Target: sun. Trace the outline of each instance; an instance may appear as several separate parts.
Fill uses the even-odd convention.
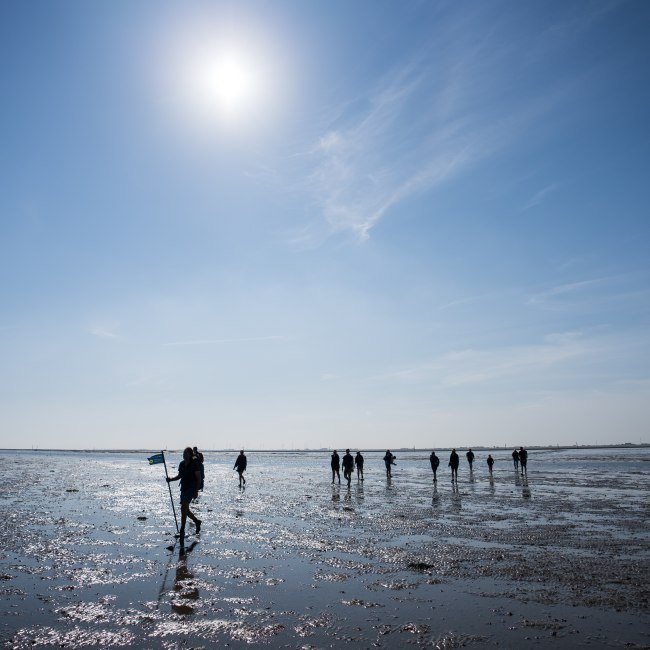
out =
[[[186,118],[197,132],[215,130],[223,134],[225,129],[231,133],[249,133],[265,124],[275,112],[281,99],[282,84],[276,58],[253,39],[242,39],[238,41],[226,41],[222,39],[214,39],[207,44],[186,48],[176,63],[175,94],[178,106],[183,109]]]
[[[230,119],[252,111],[257,100],[261,99],[263,87],[263,79],[261,73],[261,65],[245,53],[232,47],[215,52],[204,54],[194,62],[190,81],[193,100],[205,111]]]

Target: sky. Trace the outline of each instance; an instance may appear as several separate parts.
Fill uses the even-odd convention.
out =
[[[180,448],[190,444],[206,449],[383,448],[650,443],[650,200],[650,3],[641,0],[581,2],[334,0],[326,2],[170,2],[147,0],[32,2],[8,0],[0,4],[0,448]]]

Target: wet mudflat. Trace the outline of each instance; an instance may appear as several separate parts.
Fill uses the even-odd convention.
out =
[[[204,522],[202,532],[179,546],[162,465],[149,466],[142,453],[0,452],[0,509],[0,644],[20,648],[52,645],[69,647],[112,646],[175,648],[243,647],[252,644],[291,648],[427,646],[441,648],[470,647],[650,647],[648,604],[650,577],[650,449],[531,451],[527,478],[515,473],[507,450],[493,450],[496,471],[491,479],[484,462],[488,452],[478,452],[472,476],[462,456],[458,485],[451,483],[442,451],[438,483],[434,486],[426,452],[399,452],[391,481],[386,478],[381,455],[367,452],[365,481],[331,485],[328,453],[249,453],[248,487],[240,491],[232,468],[236,454],[206,453],[206,487],[193,509]],[[172,468],[181,460],[180,452],[168,455]],[[178,504],[178,483],[171,486]]]

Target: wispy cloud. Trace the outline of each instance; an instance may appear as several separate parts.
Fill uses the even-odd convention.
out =
[[[547,305],[552,299],[569,294],[576,294],[595,287],[604,285],[612,280],[611,278],[599,278],[601,279],[584,280],[555,286],[538,293],[531,295],[527,302],[532,305]]]
[[[99,338],[110,339],[118,339],[120,338],[114,330],[116,328],[98,326],[91,329],[91,334]]]
[[[307,184],[319,214],[334,232],[351,232],[364,240],[384,216],[415,195],[437,189],[509,149],[522,147],[533,132],[533,124],[552,131],[558,124],[548,117],[582,91],[571,71],[564,77],[547,80],[539,69],[550,56],[561,57],[575,44],[574,33],[585,33],[612,8],[589,12],[582,9],[559,9],[550,30],[531,24],[523,31],[515,12],[499,12],[479,3],[471,10],[438,19],[426,45],[415,45],[400,63],[343,103],[337,117],[323,127],[312,150],[313,171]],[[561,187],[555,182],[539,190],[523,207],[530,210]],[[517,94],[513,93],[513,76],[544,81],[519,84]],[[534,43],[536,56],[521,57]],[[557,117],[565,122],[569,119],[565,113]]]
[[[364,240],[381,218],[409,197],[441,186],[518,141],[518,136],[534,122],[556,107],[571,90],[568,85],[533,92],[532,96],[505,103],[498,90],[504,75],[504,60],[513,55],[499,40],[487,38],[446,62],[439,51],[426,50],[416,54],[407,63],[385,75],[368,94],[367,102],[356,102],[351,115],[347,107],[333,125],[323,132],[313,152],[315,167],[308,184],[316,205],[332,230],[352,232]],[[545,188],[529,201],[531,208],[559,186],[553,185]]]
[[[600,347],[596,341],[587,339],[579,331],[547,335],[540,343],[496,348],[484,350],[469,349],[448,353],[429,363],[395,372],[384,378],[406,383],[434,382],[442,386],[453,387],[484,383],[504,379],[514,379],[518,377],[535,377],[536,373],[556,367],[566,362],[591,355]]]
[[[209,345],[233,343],[259,342],[266,341],[275,341],[287,338],[283,336],[264,336],[262,337],[228,338],[212,339],[200,339],[186,340],[164,343],[163,346],[194,346]]]
[[[523,207],[522,209],[526,211],[539,205],[545,200],[548,195],[554,193],[562,186],[558,183],[552,183],[535,193]]]
[[[610,308],[616,304],[619,309],[625,304],[632,308],[642,308],[647,305],[649,290],[647,286],[647,277],[643,274],[630,273],[585,280],[558,285],[531,295],[527,300],[528,305],[549,310],[564,310],[568,308],[579,307],[584,310],[586,306],[590,305],[594,308]]]

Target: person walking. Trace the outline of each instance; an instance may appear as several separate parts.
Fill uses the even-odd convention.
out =
[[[468,460],[470,472],[472,472],[473,468],[473,463],[475,456],[471,448],[470,448],[466,454],[467,462]]]
[[[183,458],[178,467],[178,474],[174,477],[166,477],[167,482],[180,480],[181,521],[180,534],[181,543],[184,543],[186,521],[188,517],[195,523],[197,535],[200,532],[202,521],[195,516],[190,509],[190,504],[197,495],[201,480],[200,473],[200,467],[194,457],[193,451],[191,447],[185,447],[183,454]]]
[[[515,470],[516,471],[518,471],[519,465],[519,453],[515,448],[512,453],[513,462]]]
[[[437,471],[440,461],[434,451],[432,451],[429,458],[431,466],[433,473],[433,482],[437,482]]]
[[[521,474],[527,473],[527,460],[528,452],[521,446],[518,453],[519,457],[519,461],[521,466]]]
[[[332,483],[333,485],[335,481],[335,474],[338,478],[338,482],[340,485],[340,458],[336,450],[334,450],[331,456]]]
[[[197,450],[199,449],[195,446],[193,449],[193,453],[195,458],[199,465],[200,469],[200,476],[201,478],[199,490],[203,492],[205,474],[204,469],[204,457],[202,453]]]
[[[492,454],[488,454],[487,460],[487,464],[489,469],[489,473],[492,474],[493,468],[494,460],[491,455]]]
[[[459,464],[459,457],[457,453],[455,447],[451,452],[448,465],[451,469],[452,477],[452,482],[455,480],[457,483],[457,476]]]
[[[385,463],[387,477],[392,477],[391,466],[395,464],[396,457],[388,450],[387,450],[385,455],[383,459]]]
[[[364,458],[360,451],[357,451],[355,458],[355,462],[357,473],[357,479],[363,481],[364,479],[363,472],[364,462]]]
[[[247,467],[247,458],[243,450],[241,450],[236,460],[233,470],[237,471],[239,479],[239,488],[246,484],[246,480],[244,476],[244,473]]]
[[[346,453],[343,457],[342,461],[344,473],[344,477],[347,481],[349,488],[351,483],[351,476],[354,466],[354,459],[351,454],[349,449],[346,449]]]

